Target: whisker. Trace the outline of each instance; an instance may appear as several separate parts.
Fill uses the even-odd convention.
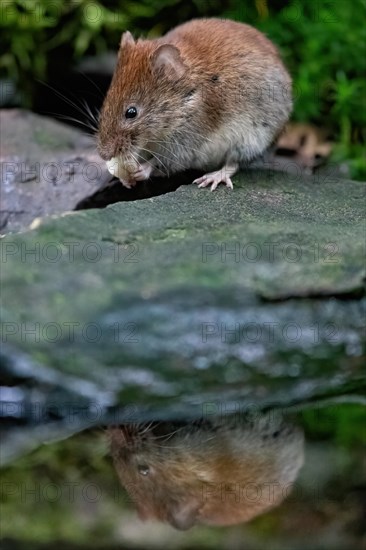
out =
[[[39,80],[39,82],[40,82],[51,90],[61,99],[66,103],[77,110],[77,111],[92,122],[94,127],[94,123],[97,122],[92,116],[90,119],[90,114],[82,109],[81,106],[72,101],[72,100],[53,87],[47,83],[43,81]],[[97,129],[94,130],[97,131]]]
[[[169,176],[169,172],[167,168],[164,164],[158,157],[154,152],[146,148],[140,148],[141,151],[145,151],[153,155],[154,158],[159,162],[161,166],[158,168],[162,170],[162,171],[167,177]],[[143,159],[142,155],[141,158],[145,161],[143,162],[147,162],[152,165],[151,161]],[[164,157],[162,155],[158,155],[160,156],[169,160],[169,157]]]
[[[133,159],[136,163],[137,164],[139,165],[140,164],[138,158],[136,158],[136,157],[131,151],[131,155]]]
[[[157,154],[150,150],[146,148],[140,148],[140,151],[145,151],[151,154],[161,165],[165,170],[165,167],[162,161],[158,158]],[[150,160],[145,160],[140,154],[139,156],[144,162],[148,162],[148,163],[152,164]],[[167,156],[166,158],[168,158]]]
[[[148,423],[145,427],[142,423],[141,427],[143,427],[142,431],[141,432],[141,428],[139,428],[139,435],[143,435],[150,430],[151,426],[153,425],[154,421],[150,421],[152,422]]]
[[[131,152],[132,153],[130,153],[133,159],[139,167],[140,163],[139,158],[137,158],[140,157],[140,155],[138,155],[138,157],[137,157]]]
[[[158,154],[151,150],[143,147],[140,147],[139,150],[141,151],[145,151],[150,154],[164,166],[162,162],[156,155]],[[151,162],[147,159],[148,160],[144,159],[141,155],[139,155],[144,161],[145,162]]]
[[[99,122],[94,113],[92,112],[90,107],[84,99],[83,102],[83,103],[85,106],[86,111],[89,115],[92,121],[93,120],[98,126]]]
[[[211,143],[213,143],[213,140],[210,139],[205,136],[199,132],[197,131],[193,131],[185,128],[181,133],[182,137],[186,133],[190,134],[196,137],[199,137],[205,141],[207,141]]]
[[[102,91],[100,87],[89,77],[82,71],[78,70],[75,72],[78,72],[80,74],[90,82],[96,89],[100,94],[103,100],[105,96],[105,95]]]
[[[154,142],[153,140],[153,143],[157,143],[172,154],[177,158],[179,158],[177,154],[175,154],[172,150],[167,147],[162,146],[162,144],[167,143],[163,141],[159,141],[155,140]]]
[[[55,113],[50,113],[48,114],[52,114],[57,117],[61,120],[67,120],[81,125],[95,132],[97,132],[97,129],[88,123],[86,123],[76,118],[66,115],[62,115]],[[85,134],[90,136],[90,133],[88,134],[85,133],[87,132],[84,132]]]
[[[140,148],[140,150],[144,150],[149,153],[151,153],[164,167],[164,165],[161,160],[157,157],[157,155],[162,158],[165,159],[166,159],[179,165],[184,169],[185,167],[183,164],[177,161],[175,161],[172,158],[165,155],[163,155],[160,153],[154,152],[146,148]]]
[[[198,153],[199,151],[200,150],[194,147],[183,144],[176,143],[176,148],[182,148],[187,149]],[[151,143],[156,143],[160,144],[165,143],[171,144],[171,142],[158,141],[154,141]],[[171,149],[167,148],[165,148],[169,150]]]

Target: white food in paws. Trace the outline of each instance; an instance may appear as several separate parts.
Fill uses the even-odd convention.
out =
[[[129,180],[134,167],[125,163],[121,157],[114,157],[106,162],[107,168],[110,173],[114,176],[121,180],[127,181]],[[137,168],[137,164],[136,166],[135,170]]]

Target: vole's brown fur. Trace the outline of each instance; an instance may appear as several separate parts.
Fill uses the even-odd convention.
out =
[[[303,438],[301,430],[285,423],[281,418],[268,414],[256,419],[235,421],[229,419],[206,422],[201,425],[190,425],[164,428],[161,424],[146,426],[124,426],[110,429],[111,447],[114,463],[121,481],[133,500],[142,519],[154,519],[168,522],[180,529],[186,529],[196,524],[227,525],[244,522],[280,503],[287,495],[303,462]]]
[[[291,80],[274,46],[262,33],[247,25],[228,20],[202,19],[185,23],[159,39],[134,41],[129,32],[123,35],[115,72],[101,112],[98,141],[99,152],[106,161],[118,157],[124,166],[135,163],[135,168],[131,169],[129,180],[123,183],[132,184],[155,173],[169,174],[191,168],[206,170],[221,168],[222,181],[229,185],[230,176],[242,165],[259,155],[272,143],[287,121],[292,107],[291,92]],[[217,186],[220,175],[208,175],[198,183]],[[137,118],[125,119],[125,113],[129,106],[137,107]],[[141,164],[136,170],[136,162]]]

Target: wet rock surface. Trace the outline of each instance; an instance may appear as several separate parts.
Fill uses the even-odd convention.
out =
[[[30,225],[36,217],[60,213],[74,209],[79,202],[95,192],[111,178],[97,153],[93,139],[79,131],[47,117],[40,116],[23,110],[14,109],[0,111],[1,137],[0,159],[1,163],[1,192],[2,198],[0,228],[2,233],[20,230]]]
[[[138,201],[117,203],[101,210],[90,209],[36,221],[31,231],[7,236],[1,242],[4,263],[2,277],[8,291],[3,302],[3,367],[6,375],[20,381],[25,393],[19,398],[33,402],[29,387],[40,387],[47,421],[51,403],[60,404],[56,416],[61,425],[77,402],[74,431],[93,422],[106,423],[120,406],[118,421],[176,417],[195,418],[207,404],[215,412],[226,411],[232,402],[239,406],[284,406],[328,397],[365,394],[365,372],[363,367],[364,285],[364,183],[320,180],[313,177],[296,178],[281,173],[249,172],[236,176],[234,193],[222,188],[213,193],[182,185],[176,192]],[[99,412],[93,416],[84,413],[94,407]],[[31,423],[40,421],[36,414]]]

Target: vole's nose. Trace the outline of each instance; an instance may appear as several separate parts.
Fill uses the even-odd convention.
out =
[[[97,148],[100,156],[103,160],[108,161],[115,157],[119,155],[120,146],[117,140],[107,139],[108,140],[102,139],[99,135],[98,137],[97,144]]]

